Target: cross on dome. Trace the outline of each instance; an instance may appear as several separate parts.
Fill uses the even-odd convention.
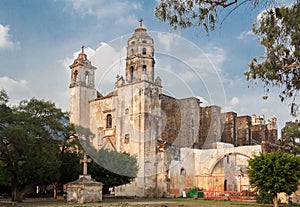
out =
[[[142,27],[142,25],[143,19],[141,17],[139,21],[140,23],[140,27]]]
[[[82,45],[81,49],[81,53],[78,54],[78,58],[77,59],[82,61],[83,60],[87,60],[87,56],[84,52],[84,45]]]

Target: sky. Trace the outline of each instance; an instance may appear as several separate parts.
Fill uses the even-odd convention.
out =
[[[272,89],[268,100],[261,99],[265,94],[261,83],[254,84],[247,81],[244,75],[252,58],[263,56],[265,50],[259,43],[256,36],[251,33],[252,24],[263,8],[252,9],[250,4],[242,6],[230,15],[213,31],[208,34],[200,28],[192,28],[185,30],[172,30],[167,23],[161,22],[154,16],[154,9],[158,4],[158,0],[29,0],[0,0],[0,89],[7,90],[12,106],[20,101],[34,97],[39,99],[50,100],[65,111],[69,111],[69,102],[70,66],[84,44],[88,58],[96,68],[96,89],[104,95],[113,90],[116,75],[124,75],[127,39],[133,34],[134,30],[139,24],[139,19],[143,18],[143,25],[154,39],[155,55],[155,75],[162,77],[163,93],[179,98],[198,97],[203,101],[203,105],[220,105],[223,112],[230,111],[235,111],[239,115],[265,115],[266,121],[274,116],[278,118],[278,130],[282,128],[285,122],[295,120],[289,114],[289,104],[280,102],[278,95],[278,89]],[[280,4],[289,4],[293,1],[281,0]],[[221,16],[226,16],[226,11],[222,11]]]

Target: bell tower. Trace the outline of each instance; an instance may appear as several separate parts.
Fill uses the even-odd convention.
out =
[[[82,51],[78,55],[77,59],[74,60],[73,64],[69,66],[71,70],[71,74],[70,95],[70,123],[87,128],[89,128],[89,112],[90,108],[89,105],[89,101],[96,99],[97,93],[94,83],[96,66],[95,68],[87,58],[87,56],[84,51],[84,46],[82,46]]]
[[[128,41],[127,47],[126,70],[126,83],[134,83],[145,79],[153,83],[154,81],[154,66],[155,62],[154,57],[154,45],[153,47],[154,42],[152,38],[147,34],[146,29],[142,24],[143,19],[140,19],[140,23],[138,28],[136,28],[134,33],[132,37]]]
[[[112,97],[116,106],[115,108],[117,132],[116,133],[116,138],[120,151],[124,151],[130,154],[137,155],[138,159],[139,170],[138,175],[134,182],[120,188],[116,188],[117,195],[152,197],[159,194],[158,190],[159,180],[156,175],[159,167],[157,154],[157,141],[160,137],[163,129],[161,109],[161,98],[162,90],[161,79],[158,77],[155,78],[154,69],[155,62],[154,57],[154,42],[151,36],[148,35],[141,18],[138,26],[134,31],[133,35],[128,39],[127,46],[127,50],[125,74],[125,78],[120,78],[117,83],[114,91],[116,95]]]

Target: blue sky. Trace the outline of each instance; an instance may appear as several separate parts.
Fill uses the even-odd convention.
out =
[[[263,89],[259,83],[253,86],[245,80],[243,73],[249,69],[247,65],[253,56],[263,56],[264,50],[259,44],[255,36],[250,33],[253,21],[262,10],[262,7],[252,11],[251,5],[245,5],[226,18],[222,25],[208,35],[198,28],[174,31],[165,23],[161,23],[154,16],[153,11],[158,2],[154,0],[113,0],[109,1],[101,0],[0,0],[0,87],[8,91],[12,104],[34,97],[52,101],[65,110],[69,111],[69,91],[70,71],[68,67],[80,49],[83,43],[86,47],[86,52],[94,65],[98,67],[96,81],[97,89],[104,94],[112,90],[116,74],[124,75],[124,47],[128,37],[138,25],[140,17],[144,19],[144,25],[155,40],[156,62],[156,75],[162,76],[164,92],[173,96],[181,98],[191,96],[202,97],[208,104],[216,104],[221,105],[224,111],[235,111],[240,115],[265,114],[267,120],[274,116],[278,118],[278,126],[280,130],[286,121],[293,120],[289,115],[288,103],[280,103],[276,88],[267,101],[261,100],[264,93]],[[281,3],[290,3],[290,1],[281,1]],[[227,15],[224,10],[221,15]]]

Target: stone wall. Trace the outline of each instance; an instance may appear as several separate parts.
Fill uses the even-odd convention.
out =
[[[237,118],[237,137],[236,146],[240,146],[249,145],[251,144],[251,117],[249,116],[240,116],[238,117]]]
[[[200,108],[200,126],[199,131],[200,129],[199,143],[202,149],[210,148],[214,142],[216,142],[220,141],[221,137],[221,107],[214,105],[210,106]]]
[[[252,139],[254,144],[259,144],[263,141],[267,141],[266,134],[267,131],[266,128],[265,124],[255,124],[257,125],[252,125],[251,131],[252,133]]]
[[[253,116],[252,114],[252,138],[253,144],[259,144],[263,141],[266,141],[271,143],[275,143],[278,138],[277,121],[278,120],[274,117],[269,120],[266,123],[263,115],[258,116],[254,114]]]
[[[178,137],[174,143],[174,145],[182,147],[186,147],[193,148],[194,144],[198,142],[199,140],[199,128],[201,124],[200,117],[199,118],[200,110],[200,100],[196,98],[192,97],[191,98],[181,99],[179,101],[180,112],[181,116],[180,115],[181,127],[178,136]]]
[[[164,119],[166,119],[165,127],[161,135],[162,140],[168,143],[169,144],[173,144],[178,136],[181,128],[181,114],[180,107],[178,99],[162,94],[161,93],[160,99],[161,97],[161,107],[163,114]]]
[[[221,141],[225,143],[230,143],[234,145],[234,146],[238,146],[236,144],[236,132],[237,128],[236,127],[236,123],[237,113],[233,112],[222,113],[222,119],[223,129],[222,134]]]

